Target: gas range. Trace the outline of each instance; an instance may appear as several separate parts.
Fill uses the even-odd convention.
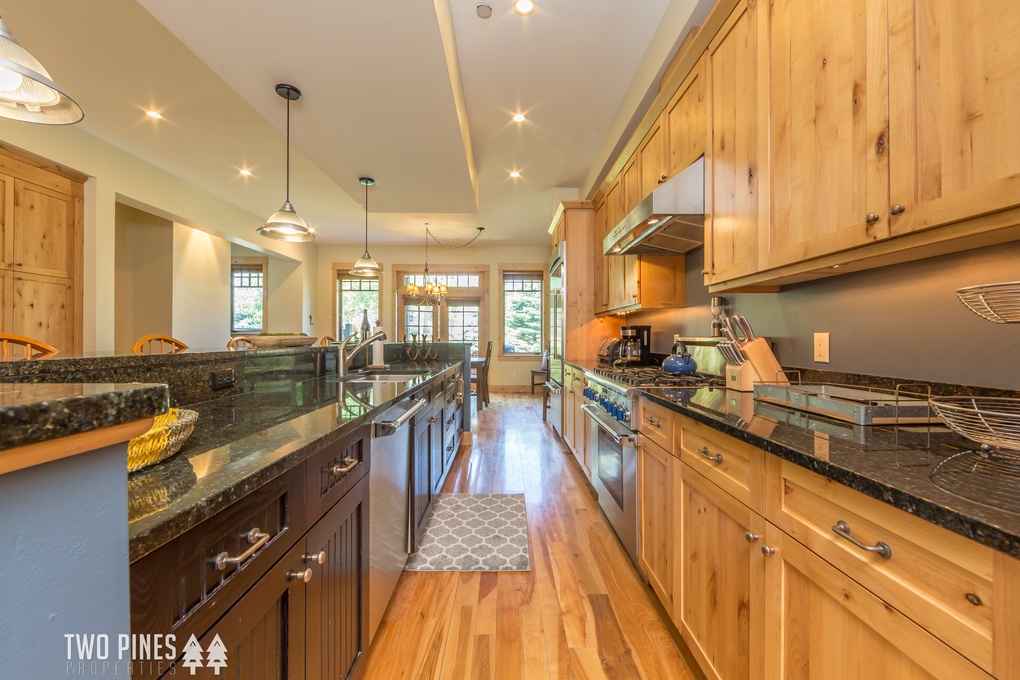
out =
[[[705,373],[696,372],[688,375],[679,375],[666,373],[658,366],[619,368],[599,367],[594,370],[594,374],[628,387],[720,387],[725,386],[725,379],[721,376]]]

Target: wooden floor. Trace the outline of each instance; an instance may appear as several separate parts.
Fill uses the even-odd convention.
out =
[[[365,679],[372,680],[444,678],[449,680],[482,679],[686,679],[691,677],[651,601],[652,593],[642,582],[600,510],[572,456],[563,452],[550,426],[541,420],[541,399],[527,394],[492,394],[492,404],[478,416],[472,447],[462,449],[443,490],[447,493],[525,493],[528,513],[532,572],[487,573],[404,572],[368,655]]]

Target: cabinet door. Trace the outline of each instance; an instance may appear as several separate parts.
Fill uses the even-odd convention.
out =
[[[664,117],[660,116],[653,124],[640,144],[638,150],[640,184],[637,198],[639,202],[649,195],[656,187],[667,179],[666,144],[666,132],[663,123]]]
[[[75,198],[16,178],[14,197],[14,228],[13,253],[15,266],[19,271],[64,278],[72,278],[74,265],[75,217]]]
[[[565,382],[562,393],[564,420],[562,438],[572,452],[575,450],[574,442],[575,402],[575,397],[572,390],[571,380],[565,377]]]
[[[864,245],[888,237],[889,112],[887,0],[864,2],[774,0],[765,4],[766,39],[759,53],[768,70],[768,190],[767,241],[763,242],[763,268],[771,268]]]
[[[430,484],[433,497],[440,493],[445,477],[444,459],[443,454],[444,443],[442,417],[442,408],[437,408],[430,423]]]
[[[667,133],[666,156],[667,175],[671,177],[705,154],[707,131],[707,112],[705,66],[704,56],[683,82],[665,110],[665,128]]]
[[[891,203],[903,206],[906,210],[890,218],[892,233],[898,235],[1020,205],[1020,129],[1017,125],[1017,107],[1020,102],[1020,42],[1015,38],[1020,28],[1020,4],[1013,0],[890,0],[890,75]]]
[[[426,419],[422,419],[413,428],[413,451],[411,471],[412,489],[412,532],[412,552],[417,549],[417,544],[427,520],[432,498],[432,491],[430,481],[430,476],[431,428]]]
[[[307,583],[295,576],[307,568],[303,556],[305,546],[302,540],[268,572],[210,629],[198,641],[204,653],[189,653],[185,646],[188,640],[177,638],[177,652],[184,655],[164,677],[185,677],[206,680],[213,678],[228,680],[289,680],[305,678],[305,606]],[[212,656],[210,646],[217,635],[223,645],[222,653]],[[139,664],[141,676],[147,674],[146,664]],[[214,658],[223,662],[214,666],[209,663]]]
[[[314,574],[307,587],[305,652],[308,678],[324,680],[343,680],[360,677],[361,661],[368,644],[367,623],[368,582],[367,559],[370,547],[368,543],[368,478],[363,478],[310,530],[306,538],[308,556],[316,556],[323,552],[326,558],[321,566],[314,559],[308,563]]]
[[[14,178],[7,175],[0,175],[0,270],[13,268],[14,264],[14,203]]]
[[[673,472],[680,463],[655,443],[649,442],[637,449],[638,558],[639,566],[666,610],[673,611],[674,574],[674,549]]]
[[[910,680],[984,678],[990,677],[918,626],[898,611],[769,523],[764,537],[765,545],[776,552],[764,558],[768,598],[764,648],[768,680],[856,680],[862,678],[878,680]]]
[[[608,275],[607,259],[603,253],[603,240],[608,233],[608,214],[607,201],[603,201],[594,211],[595,229],[595,240],[593,252],[594,264],[593,270],[594,288],[594,309],[596,313],[605,312],[609,309]]]
[[[11,271],[0,270],[0,333],[14,333],[13,323],[14,307],[14,280],[15,274]]]
[[[679,527],[679,548],[676,553],[681,594],[674,609],[678,627],[708,678],[719,680],[733,680],[760,677],[762,647],[764,558],[759,547],[765,520],[686,465],[680,463],[678,507],[674,510]]]
[[[725,281],[757,271],[758,211],[758,133],[755,11],[762,3],[754,2],[750,8],[745,0],[736,7],[710,45],[705,57],[708,95],[710,132],[706,155],[705,268],[709,284]]]
[[[636,153],[626,164],[622,173],[622,192],[621,213],[618,222],[628,215],[634,208],[640,200],[640,172]]]
[[[14,274],[11,327],[13,333],[30,337],[48,343],[65,354],[74,350],[73,334],[74,330],[72,287],[69,279],[61,279],[19,272]]]

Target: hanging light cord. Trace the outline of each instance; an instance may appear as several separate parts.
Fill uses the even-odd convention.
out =
[[[365,252],[363,257],[367,259],[370,257],[368,249],[368,196],[369,184],[365,182],[365,191],[366,195],[365,206],[365,243],[366,247]]]
[[[446,248],[455,249],[463,248],[468,246],[480,237],[485,228],[483,227],[477,227],[477,232],[475,236],[466,242],[460,245],[452,245],[444,243],[432,234],[426,223],[426,259],[427,257],[427,244],[429,235],[438,244]]]
[[[290,133],[290,109],[291,101],[289,92],[288,91],[287,102],[287,117],[286,154],[286,196],[285,201],[289,203],[289,192],[290,170],[290,143],[289,139]]]

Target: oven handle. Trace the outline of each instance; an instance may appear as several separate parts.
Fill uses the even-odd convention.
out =
[[[597,425],[609,435],[617,445],[630,448],[637,447],[636,436],[630,433],[622,434],[618,433],[609,423],[605,421],[597,409],[589,404],[581,405],[582,411]]]

